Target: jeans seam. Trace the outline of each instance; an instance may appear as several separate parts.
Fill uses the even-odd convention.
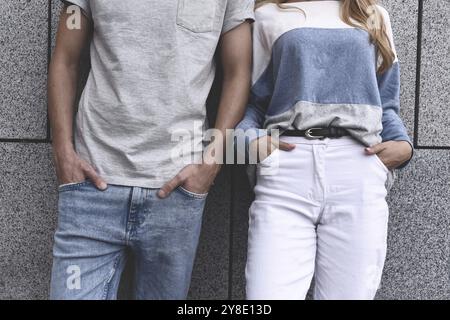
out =
[[[117,270],[117,267],[121,257],[120,258],[120,254],[115,260],[112,271],[111,270],[110,274],[105,282],[105,285],[103,291],[102,300],[106,300],[108,296],[110,289],[110,285],[111,281],[115,274]]]
[[[134,210],[134,199],[133,197],[134,191],[135,187],[131,188],[131,193],[129,203],[129,208],[126,221],[125,230],[125,235],[124,240],[127,245],[129,244],[131,236],[131,232],[132,228],[130,220]]]

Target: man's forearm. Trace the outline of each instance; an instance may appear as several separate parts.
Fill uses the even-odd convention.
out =
[[[220,130],[225,139],[226,129],[234,129],[244,115],[250,89],[250,72],[245,70],[241,70],[224,79],[221,98],[218,110],[217,119],[215,125],[215,129]]]
[[[77,29],[68,29],[66,21],[72,17],[67,13],[67,6],[62,9],[58,29],[55,49],[51,60],[49,72],[48,87],[49,118],[52,130],[53,145],[56,153],[69,152],[73,152],[73,135],[72,131],[73,127],[74,109],[78,79],[80,58],[82,50],[88,44],[92,29],[90,21],[83,15],[81,15],[81,28]]]
[[[69,152],[73,150],[73,135],[72,131],[73,127],[74,108],[74,104],[76,92],[78,72],[78,66],[72,65],[66,65],[62,63],[53,62],[50,67],[48,85],[49,117],[52,130],[52,136],[55,153]]]
[[[217,119],[214,127],[221,133],[220,137],[216,137],[214,142],[210,145],[217,151],[222,151],[232,139],[226,136],[230,134],[229,129],[234,129],[243,117],[248,100],[250,90],[251,80],[252,50],[250,25],[245,23],[223,36],[221,47],[223,70],[223,81],[221,98],[219,103]]]

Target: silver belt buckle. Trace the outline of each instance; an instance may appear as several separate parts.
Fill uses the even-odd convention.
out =
[[[319,130],[322,128],[311,128],[307,130],[306,129],[305,135],[307,138],[312,139],[321,139],[325,138],[325,136],[321,136],[313,135],[313,130]]]

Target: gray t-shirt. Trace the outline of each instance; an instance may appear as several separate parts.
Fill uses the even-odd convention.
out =
[[[78,154],[92,165],[108,184],[159,188],[188,164],[200,160],[203,146],[203,132],[206,121],[206,100],[212,85],[215,73],[214,55],[221,35],[253,17],[254,0],[169,0],[163,1],[147,0],[71,0],[64,2],[78,5],[93,22],[94,30],[90,51],[92,69],[81,98],[76,119],[75,146]]]

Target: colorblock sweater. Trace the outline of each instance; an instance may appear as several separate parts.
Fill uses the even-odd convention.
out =
[[[250,100],[244,119],[238,124],[238,129],[255,130],[254,138],[267,134],[269,129],[290,130],[294,129],[303,130],[319,127],[337,127],[346,129],[351,136],[366,146],[372,146],[381,142],[391,140],[411,142],[404,125],[399,116],[400,73],[398,60],[383,74],[377,74],[379,63],[376,46],[371,43],[369,33],[344,23],[340,17],[340,1],[312,1],[286,4],[303,9],[305,16],[301,11],[293,9],[280,9],[274,4],[266,4],[256,10],[256,21],[253,27],[254,49],[254,67]],[[377,7],[382,12],[392,47],[395,52],[389,15],[383,7]]]

